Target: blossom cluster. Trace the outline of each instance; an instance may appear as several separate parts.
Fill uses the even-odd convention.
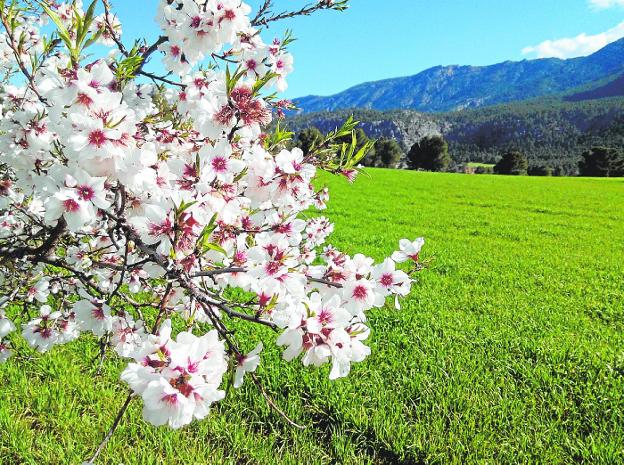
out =
[[[211,404],[223,398],[224,375],[231,370],[235,387],[241,387],[246,374],[257,371],[263,343],[237,340],[229,329],[232,324],[250,323],[275,330],[286,361],[301,357],[304,366],[331,364],[330,379],[347,376],[353,362],[362,362],[371,351],[364,343],[369,334],[366,312],[409,294],[413,279],[396,265],[409,261],[416,270],[423,241],[401,241],[400,250],[379,264],[360,254],[350,256],[327,244],[334,227],[327,218],[305,212],[325,208],[329,193],[318,185],[316,174],[321,168],[353,178],[364,153],[356,152],[356,143],[337,145],[334,141],[354,131],[351,122],[333,132],[315,154],[288,145],[288,134],[280,129],[268,132],[269,123],[289,105],[272,94],[284,90],[294,62],[287,50],[290,36],[264,44],[259,25],[271,18],[250,19],[251,8],[239,0],[160,0],[156,19],[162,31],[157,43],[128,49],[123,45],[120,22],[108,9],[97,16],[94,4],[44,2],[44,11],[3,7],[0,63],[6,71],[22,71],[23,79],[5,79],[0,92],[0,284],[0,362],[11,356],[9,339],[19,326],[28,344],[43,353],[90,332],[103,347],[130,361],[121,378],[143,400],[143,418],[156,425],[182,426],[207,415]],[[143,70],[159,52],[167,70],[180,78],[176,81]],[[43,33],[41,17],[49,18],[57,28],[53,41]],[[99,58],[84,50],[96,42],[112,50]],[[336,3],[323,1],[313,8],[335,8]]]
[[[171,338],[171,323],[168,319],[156,334],[147,336],[138,350],[131,355],[134,360],[123,372],[121,378],[130,385],[131,389],[144,399],[143,413],[146,420],[156,425],[169,424],[173,429],[190,423],[193,418],[202,419],[208,414],[210,405],[224,397],[225,392],[219,389],[223,376],[227,370],[227,362],[224,344],[219,338],[216,330],[212,330],[199,337],[189,332],[180,332],[174,342]]]

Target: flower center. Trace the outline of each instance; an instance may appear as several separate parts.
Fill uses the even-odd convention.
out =
[[[96,148],[101,148],[106,142],[107,140],[105,135],[103,131],[101,130],[97,130],[90,132],[88,138],[89,142],[89,144],[98,147]]]
[[[79,204],[73,199],[69,198],[71,199],[66,199],[63,203],[64,208],[66,212],[74,213],[78,211],[80,208]]]
[[[257,62],[255,60],[251,59],[248,59],[246,63],[246,67],[250,70],[254,71],[255,70],[257,66]]]
[[[365,286],[359,285],[353,289],[353,293],[352,294],[354,298],[360,300],[364,300],[368,295],[368,291]]]
[[[104,320],[105,318],[104,312],[102,307],[100,306],[95,306],[91,312],[94,319],[99,320]]]
[[[193,387],[188,383],[189,377],[187,374],[186,376],[182,374],[178,378],[170,379],[170,385],[181,392],[185,397],[189,397],[193,392]]]
[[[213,159],[211,163],[213,168],[216,172],[225,172],[227,169],[227,162],[225,158],[219,157],[217,157]]]
[[[173,406],[177,405],[177,394],[166,394],[162,399],[163,402],[171,406]]]
[[[265,270],[269,275],[273,275],[277,273],[281,267],[280,263],[276,261],[272,261],[265,265]]]
[[[332,319],[333,319],[332,316],[331,312],[326,309],[322,309],[318,316],[318,321],[322,324],[326,324],[331,323]]]
[[[88,201],[92,200],[95,194],[94,189],[90,186],[86,185],[82,185],[77,188],[79,197],[83,200]]]
[[[381,284],[385,287],[391,287],[394,283],[393,277],[392,274],[387,273],[383,275],[382,275],[380,280]]]
[[[81,93],[77,95],[77,102],[82,105],[89,107],[93,102],[93,101],[87,94]]]

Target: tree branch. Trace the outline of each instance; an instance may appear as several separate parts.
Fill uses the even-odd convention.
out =
[[[269,23],[286,19],[298,16],[307,16],[319,10],[334,9],[346,9],[346,2],[338,2],[335,4],[330,0],[323,0],[315,3],[311,3],[296,11],[287,11],[277,14],[272,14],[270,10],[272,4],[272,0],[265,0],[265,3],[263,4],[255,18],[250,22],[253,27],[264,26],[268,27]]]
[[[124,403],[118,413],[111,427],[98,447],[96,451],[92,457],[89,461],[89,463],[94,463],[112,436],[115,431],[128,408],[133,397],[133,393],[129,393]]]

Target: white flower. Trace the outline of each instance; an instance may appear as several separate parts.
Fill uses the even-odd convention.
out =
[[[212,147],[207,145],[202,149],[201,154],[203,166],[202,181],[211,182],[215,179],[222,182],[229,183],[233,181],[235,175],[244,169],[245,165],[242,161],[232,157],[232,151],[229,144],[223,143]]]
[[[141,321],[135,322],[130,314],[113,317],[111,332],[112,331],[111,343],[115,351],[122,357],[129,357],[140,347],[144,340],[145,332],[143,325]]]
[[[95,300],[90,300],[84,299],[77,302],[72,306],[75,313],[75,317],[82,329],[88,331],[92,331],[96,336],[101,337],[108,333],[112,330],[112,326],[113,320],[109,306],[102,302]]]
[[[0,315],[0,340],[4,338],[10,333],[16,330],[15,326],[11,320],[7,318]]]
[[[54,345],[66,343],[77,338],[79,334],[72,316],[70,315],[64,315],[59,311],[52,312],[50,305],[45,305],[40,308],[40,317],[32,320],[23,325],[23,329],[22,334],[30,346],[43,353],[51,349]]]
[[[400,250],[393,253],[391,257],[395,262],[400,263],[410,260],[418,261],[420,251],[424,244],[424,238],[418,238],[413,242],[406,239],[401,239],[399,243]]]
[[[4,363],[5,362],[11,357],[13,352],[11,351],[9,343],[0,339],[0,363]]]
[[[3,363],[11,357],[12,353],[9,342],[3,339],[9,334],[14,331],[16,328],[12,321],[4,316],[0,309],[0,363]]]
[[[262,342],[260,342],[253,351],[242,357],[238,359],[235,371],[234,380],[234,387],[237,388],[241,387],[243,383],[243,378],[245,373],[250,373],[255,372],[258,366],[260,361],[260,357],[259,355],[263,348]]]
[[[371,276],[376,283],[376,306],[382,306],[386,297],[391,294],[395,294],[398,296],[406,296],[409,292],[411,288],[411,281],[409,277],[405,272],[395,269],[395,263],[391,258],[386,258],[383,263],[375,266],[372,271]],[[398,300],[397,307],[398,309]]]
[[[283,360],[290,361],[296,358],[303,351],[303,332],[300,328],[292,329],[289,328],[282,333],[276,340],[277,345],[282,346],[287,346],[283,354]]]
[[[49,289],[50,285],[49,280],[45,278],[41,279],[27,290],[27,301],[31,302],[34,300],[43,303],[47,302],[48,297],[50,293]]]
[[[369,309],[377,303],[374,292],[374,284],[371,280],[361,279],[347,282],[342,290],[342,298],[345,303],[344,306],[353,315],[359,315],[364,311]]]
[[[47,223],[51,224],[55,223],[62,215],[65,219],[70,230],[76,232],[80,230],[95,219],[95,211],[91,203],[83,201],[79,197],[78,192],[72,189],[63,189],[50,198],[46,204],[46,212],[45,219]]]

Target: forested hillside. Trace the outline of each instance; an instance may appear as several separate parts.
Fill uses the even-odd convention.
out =
[[[509,149],[517,149],[527,156],[530,166],[548,166],[554,169],[556,174],[576,175],[578,162],[583,151],[595,145],[624,148],[624,96],[591,100],[567,101],[555,98],[544,98],[533,101],[509,103],[478,109],[444,113],[426,114],[408,110],[382,112],[371,110],[362,110],[327,112],[296,116],[288,120],[289,127],[296,132],[313,125],[325,133],[337,126],[352,113],[362,122],[362,127],[368,136],[375,138],[387,137],[397,139],[405,151],[425,136],[440,134],[449,142],[450,153],[455,163],[475,162],[494,163],[499,159],[502,152]]]

